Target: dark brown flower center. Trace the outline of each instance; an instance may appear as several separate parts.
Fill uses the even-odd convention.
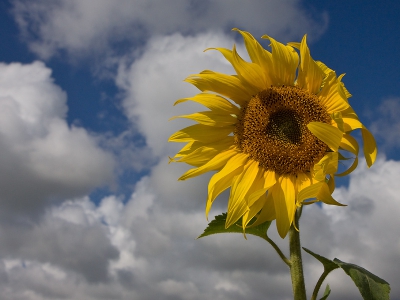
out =
[[[327,145],[321,141],[308,130],[307,123],[314,122],[330,123],[331,119],[325,108],[321,105],[317,96],[299,88],[291,86],[283,86],[281,87],[272,87],[257,94],[243,107],[235,129],[235,142],[238,148],[255,160],[259,162],[260,166],[268,170],[274,170],[278,175],[289,174],[294,174],[310,171],[313,167],[325,154],[328,149]]]
[[[298,114],[294,110],[288,109],[282,109],[277,111],[270,115],[269,121],[266,127],[265,133],[270,135],[272,139],[275,138],[294,144],[299,144],[301,140],[301,120]]]

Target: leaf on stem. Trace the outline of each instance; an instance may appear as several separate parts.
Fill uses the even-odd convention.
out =
[[[343,262],[336,258],[332,261],[344,270],[346,274],[350,276],[358,288],[364,300],[389,300],[390,287],[389,283],[384,280],[361,267],[353,264]]]
[[[200,238],[211,235],[215,234],[224,233],[244,233],[242,226],[242,220],[240,219],[234,224],[227,228],[225,228],[227,214],[223,212],[223,214],[216,216],[214,220],[209,223],[207,227],[204,231],[198,238]],[[246,228],[245,233],[246,235],[249,234],[257,236],[264,238],[266,237],[266,233],[271,223],[272,222],[268,221],[257,226]]]
[[[304,250],[315,258],[323,264],[325,272],[329,272],[335,269],[339,268],[339,267],[335,262],[315,253],[308,249],[303,247]]]
[[[363,268],[359,266],[341,261],[336,258],[332,261],[309,250],[303,247],[305,251],[314,257],[323,264],[324,268],[323,276],[321,276],[322,281],[317,285],[319,285],[315,292],[315,298],[318,291],[319,287],[326,275],[331,271],[338,268],[342,268],[346,274],[350,276],[355,284],[358,288],[364,300],[389,300],[390,287],[388,282],[375,275]],[[324,296],[321,300],[325,300],[328,296],[331,290],[328,285],[325,291]]]

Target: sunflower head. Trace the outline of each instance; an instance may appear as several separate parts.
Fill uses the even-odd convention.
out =
[[[357,141],[349,134],[357,128],[362,132],[364,155],[369,168],[374,162],[377,152],[375,140],[372,135],[360,121],[348,101],[350,95],[341,80],[343,75],[338,77],[335,72],[322,63],[311,58],[305,35],[300,43],[281,44],[268,36],[262,36],[270,41],[271,52],[263,48],[250,33],[234,29],[242,35],[251,63],[242,59],[235,49],[216,48],[232,65],[237,74],[229,75],[208,70],[189,76],[186,81],[196,86],[201,92],[193,97],[178,100],[176,104],[187,101],[193,101],[203,105],[209,110],[176,117],[191,119],[197,123],[173,134],[168,141],[188,143],[170,161],[183,162],[195,166],[178,179],[183,180],[211,171],[217,172],[210,178],[206,208],[207,215],[216,197],[230,187],[226,226],[230,226],[242,218],[243,231],[252,221],[252,226],[275,219],[280,236],[284,238],[293,222],[296,209],[302,205],[319,201],[332,205],[343,205],[332,198],[335,177],[349,174],[357,167],[359,147]],[[353,162],[347,170],[338,173],[339,161],[348,160],[345,152],[350,152]]]

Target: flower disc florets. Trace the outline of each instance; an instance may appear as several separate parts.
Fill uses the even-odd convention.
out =
[[[278,175],[290,174],[295,175],[301,172],[309,172],[312,168],[326,153],[328,149],[327,145],[310,132],[306,125],[312,122],[330,123],[331,119],[325,108],[320,104],[317,97],[307,91],[291,86],[271,87],[257,94],[243,107],[235,129],[235,145],[267,170],[275,171]]]

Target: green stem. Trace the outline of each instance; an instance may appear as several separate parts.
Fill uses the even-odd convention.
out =
[[[267,236],[263,237],[276,251],[285,264],[289,266],[289,268],[291,264],[289,259],[286,258],[286,257],[277,245],[266,235]]]
[[[298,209],[295,214],[294,223],[291,227],[289,231],[290,255],[290,259],[291,263],[290,268],[293,292],[294,296],[294,300],[307,300],[306,295],[304,278],[301,253],[300,234],[298,230],[299,228],[299,222],[298,222],[301,211]]]
[[[324,271],[320,277],[315,287],[312,295],[311,300],[316,300],[316,299],[318,295],[319,290],[323,282],[327,276],[332,270],[324,270]]]

